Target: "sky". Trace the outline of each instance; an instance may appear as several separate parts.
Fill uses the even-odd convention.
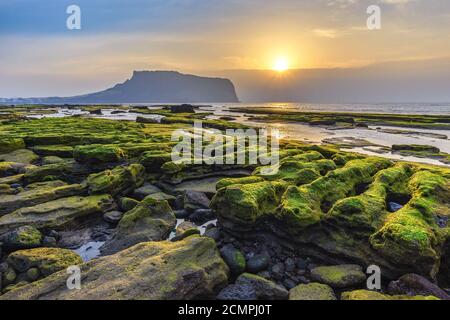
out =
[[[285,58],[292,69],[311,69],[360,68],[373,64],[440,59],[450,57],[450,0],[276,0],[270,1],[250,0],[10,0],[0,2],[0,97],[60,96],[81,94],[104,89],[129,78],[133,70],[174,70],[202,75],[230,74],[230,70],[261,70],[272,69],[276,59]],[[367,7],[374,4],[381,7],[381,30],[371,31],[366,28]],[[74,4],[81,8],[81,30],[68,30],[66,26],[67,7]]]

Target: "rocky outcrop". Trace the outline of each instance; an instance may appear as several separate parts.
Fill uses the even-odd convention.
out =
[[[244,273],[238,277],[235,283],[228,286],[221,291],[218,296],[218,300],[286,300],[288,297],[288,291],[282,287],[268,280],[254,274]]]
[[[35,300],[67,300],[71,299],[92,300],[112,300],[116,299],[145,300],[159,300],[209,298],[213,297],[216,290],[224,286],[228,279],[228,269],[219,254],[213,240],[194,236],[178,242],[152,242],[142,243],[111,256],[100,258],[80,266],[82,275],[81,290],[69,290],[66,285],[67,273],[63,271],[54,274],[42,280],[14,290],[0,297],[0,300],[14,300],[18,299]]]
[[[57,248],[35,248],[37,249],[22,250],[16,251],[10,254],[6,261],[7,268],[2,278],[3,286],[4,284],[3,292],[5,293],[46,277],[61,270],[64,270],[70,266],[82,264],[82,259],[77,254],[70,250]]]
[[[324,284],[314,283],[308,284],[301,284],[297,286],[289,291],[289,300],[297,300],[304,301],[309,300],[316,301],[320,301],[337,300],[337,299],[333,290],[330,286]]]
[[[32,226],[22,226],[10,231],[0,235],[0,244],[1,242],[4,249],[11,250],[26,249],[33,248],[41,246],[43,239],[43,235],[39,230]]]
[[[149,196],[138,205],[123,216],[118,225],[113,238],[104,245],[101,250],[103,254],[112,254],[141,242],[154,241],[160,241],[166,239],[175,227],[176,223],[176,219],[172,210],[167,201],[158,201],[153,199]]]
[[[90,175],[87,179],[87,183],[90,194],[110,194],[113,196],[124,195],[143,185],[145,177],[145,168],[139,164],[133,164],[127,167],[116,167],[112,170],[108,170],[95,174]]]
[[[61,98],[57,97],[20,99],[22,103],[32,102],[35,103],[144,103],[153,102],[162,103],[167,102],[171,103],[202,102],[238,102],[238,100],[233,83],[228,79],[203,77],[181,73],[173,71],[134,71],[132,78],[103,91],[79,96]]]
[[[408,274],[403,276],[399,280],[390,282],[388,289],[388,292],[393,295],[404,295],[413,296],[420,295],[427,296],[431,295],[443,300],[450,300],[450,296],[443,290],[423,277],[415,274]]]
[[[77,146],[73,152],[73,156],[75,160],[81,163],[88,163],[92,164],[101,163],[114,163],[119,162],[124,159],[125,155],[124,151],[119,147],[115,146],[101,145],[89,145],[87,146]]]
[[[68,185],[61,181],[54,181],[49,183],[42,183],[16,194],[10,195],[5,195],[0,198],[0,215],[10,213],[18,209],[32,206],[70,196],[80,195],[87,189],[83,186],[78,184]]]
[[[391,296],[377,292],[373,291],[363,290],[355,290],[357,291],[345,292],[341,294],[341,300],[359,300],[366,301],[389,300],[439,300],[438,298],[431,296],[411,296],[401,295]]]
[[[251,238],[266,232],[277,236],[281,243],[332,263],[339,264],[353,262],[366,267],[372,264],[380,266],[388,279],[394,279],[408,272],[413,272],[435,279],[438,272],[441,258],[445,259],[443,247],[450,235],[442,218],[449,215],[450,193],[447,169],[431,169],[417,165],[402,163],[395,164],[388,160],[374,157],[353,160],[350,154],[343,154],[329,149],[323,150],[318,147],[312,152],[302,147],[290,150],[290,155],[281,160],[279,172],[273,176],[260,176],[257,169],[253,175],[256,179],[246,178],[223,182],[212,201],[220,225],[236,236],[242,238]],[[312,182],[301,177],[305,169],[314,170],[317,176]],[[391,213],[388,204],[393,201],[401,204],[400,210]],[[333,159],[335,168],[328,160]]]
[[[73,224],[76,220],[97,214],[101,214],[109,209],[113,206],[113,199],[108,195],[96,195],[98,196],[81,197],[77,196],[73,197],[64,198],[48,202],[31,207],[23,208],[17,210],[9,214],[0,217],[0,234],[25,225],[31,225],[39,229],[46,228],[60,229]]]
[[[362,272],[362,268],[357,265],[340,265],[338,266],[327,266],[317,267],[311,270],[311,277],[313,280],[323,284],[326,284],[334,288],[344,288],[356,286],[362,284],[366,279],[366,275]]]

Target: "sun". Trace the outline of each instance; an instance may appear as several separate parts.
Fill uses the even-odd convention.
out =
[[[283,57],[278,57],[275,61],[273,66],[273,70],[280,72],[283,72],[289,69],[289,62],[287,58]]]

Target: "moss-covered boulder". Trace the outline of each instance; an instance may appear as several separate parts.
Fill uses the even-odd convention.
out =
[[[383,226],[369,238],[372,247],[397,264],[413,264],[421,274],[435,278],[439,264],[441,243],[448,235],[445,229],[437,225],[436,219],[440,216],[447,217],[450,213],[450,191],[447,180],[441,175],[428,171],[418,171],[408,180],[407,189],[412,198],[401,210],[388,215]]]
[[[355,290],[357,291],[345,292],[341,294],[341,300],[363,300],[367,301],[386,300],[440,300],[433,296],[409,296],[403,295],[391,296],[377,292],[373,291],[365,290]]]
[[[34,153],[33,151],[25,149],[19,149],[12,152],[4,154],[0,154],[0,161],[9,162],[28,164],[31,164],[35,162],[39,159],[39,156]]]
[[[81,290],[66,290],[67,273],[63,270],[42,280],[14,290],[0,296],[0,300],[14,300],[18,299],[29,300],[68,300],[73,299],[98,300],[184,300],[214,297],[215,290],[225,285],[228,279],[228,269],[218,253],[215,243],[212,239],[200,237],[190,237],[182,241],[176,242],[152,242],[142,243],[111,256],[96,259],[80,266],[83,277]]]
[[[86,146],[76,146],[73,152],[73,156],[75,160],[81,163],[89,163],[93,164],[100,163],[114,163],[122,161],[126,156],[123,150],[119,147],[112,145],[90,145]]]
[[[139,162],[145,167],[148,172],[157,172],[161,170],[161,166],[165,163],[171,161],[171,155],[169,152],[161,151],[155,150],[157,151],[149,151],[144,153],[141,157]]]
[[[198,235],[200,234],[200,230],[198,229],[196,225],[188,221],[184,221],[176,227],[176,237],[172,240],[178,241],[190,236],[194,235]]]
[[[8,264],[17,272],[22,273],[26,272],[31,268],[38,268],[40,272],[44,277],[73,265],[79,265],[83,263],[81,257],[72,251],[70,250],[58,248],[37,248],[35,249],[21,250],[11,253],[7,259]]]
[[[87,179],[87,182],[90,194],[103,194],[107,193],[114,196],[126,194],[143,185],[145,177],[145,168],[139,164],[133,164],[127,167],[116,167],[113,169],[90,175]]]
[[[42,233],[33,226],[23,226],[13,230],[0,235],[0,242],[5,249],[9,250],[13,250],[35,248],[41,246],[43,238]]]
[[[220,251],[220,252],[225,262],[226,262],[230,269],[231,273],[235,275],[239,275],[243,273],[245,271],[246,267],[246,260],[244,255],[240,250],[236,249],[233,245],[229,244],[226,244]]]
[[[100,215],[110,210],[113,205],[113,199],[108,195],[95,195],[97,196],[82,197],[76,196],[55,200],[29,207],[19,209],[13,212],[0,217],[0,234],[25,225],[31,225],[40,229],[44,228],[55,229],[59,229],[73,225],[78,220],[85,217],[96,214]]]
[[[288,291],[284,288],[271,281],[254,274],[244,273],[238,277],[235,283],[228,286],[220,292],[217,298],[220,300],[286,300],[288,297]]]
[[[403,295],[414,296],[418,295],[427,296],[434,296],[440,299],[445,300],[450,300],[450,295],[433,283],[427,279],[419,275],[415,274],[406,274],[396,281],[389,282],[388,290],[389,294],[396,295]]]
[[[103,246],[100,250],[105,254],[111,254],[127,248],[140,242],[153,241],[160,241],[168,238],[169,234],[176,227],[176,218],[170,206],[166,200],[158,201],[148,197],[133,209],[125,213],[118,225],[114,237]]]
[[[222,220],[224,224],[231,225],[237,229],[242,229],[253,228],[258,220],[274,213],[280,202],[281,197],[287,186],[284,182],[271,182],[265,181],[263,182],[253,183],[241,185],[231,185],[225,188],[219,189],[217,193],[212,200],[211,207],[216,210],[218,217]]]
[[[361,284],[366,280],[366,276],[359,265],[339,265],[337,266],[325,266],[317,267],[311,270],[311,278],[315,281],[321,283],[326,284],[334,288],[344,288],[356,286]]]
[[[0,162],[0,177],[12,176],[13,175],[21,174],[25,173],[27,169],[35,167],[33,165],[23,164],[25,163],[5,162]]]
[[[24,139],[5,136],[0,136],[0,154],[2,154],[12,152],[19,149],[23,149],[25,148],[25,144]]]
[[[325,284],[315,283],[311,283],[307,284],[301,284],[295,287],[289,291],[289,300],[311,300],[315,301],[330,300],[337,300],[337,299],[333,290],[331,287]]]
[[[132,198],[124,197],[123,197],[118,200],[118,202],[119,208],[124,212],[130,211],[131,210],[135,208],[140,202]]]

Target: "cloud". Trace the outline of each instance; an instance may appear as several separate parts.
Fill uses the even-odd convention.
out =
[[[338,31],[335,29],[315,29],[313,31],[316,36],[321,37],[333,39],[338,37]]]

